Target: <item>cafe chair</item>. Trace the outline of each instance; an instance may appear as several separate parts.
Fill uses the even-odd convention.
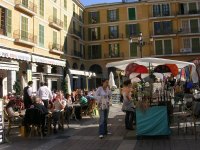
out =
[[[7,112],[5,108],[3,112],[4,112],[4,119],[8,121],[8,126],[6,134],[6,136],[9,136],[10,132],[12,128],[17,126],[18,127],[20,128],[22,124],[22,118],[20,116],[10,117]]]
[[[45,121],[45,117],[39,109],[33,108],[29,108],[28,110],[27,108],[24,119],[24,123],[26,127],[29,131],[29,136],[30,138],[32,134],[36,131],[39,136],[40,134],[41,138],[43,138],[42,127],[43,121]]]

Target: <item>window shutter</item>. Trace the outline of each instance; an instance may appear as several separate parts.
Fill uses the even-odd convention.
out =
[[[119,38],[119,26],[117,26],[117,38]]]
[[[137,24],[136,25],[136,34],[139,35],[140,31],[140,27],[139,23]]]
[[[199,32],[198,25],[198,19],[193,19],[191,20],[190,21],[191,33],[198,33]]]
[[[199,53],[200,51],[200,38],[192,38],[192,52],[195,53]]]
[[[109,18],[110,12],[110,10],[107,10],[107,22],[110,22],[110,16]]]
[[[136,57],[137,55],[137,43],[135,42],[131,43],[130,44],[130,56],[132,57]]]
[[[135,8],[129,8],[128,11],[129,16],[129,20],[135,20],[136,19],[135,14]]]
[[[67,54],[67,36],[65,36],[64,43],[64,54]]]
[[[98,29],[98,40],[102,40],[101,39],[100,27],[96,28]]]
[[[156,55],[162,55],[163,54],[162,41],[163,40],[157,40],[155,41]]]
[[[11,32],[12,28],[12,11],[7,9],[7,15],[6,24],[6,28],[7,36],[11,37],[11,34],[12,30]]]
[[[172,45],[170,44],[172,44],[171,41],[172,40],[164,40],[164,46],[165,54],[172,54]]]
[[[97,23],[101,22],[100,21],[100,12],[98,10],[97,15]]]
[[[117,9],[116,12],[116,21],[119,21],[119,9]]]
[[[130,37],[129,24],[127,24],[126,27],[126,37],[129,38],[130,38]]]
[[[91,41],[91,28],[88,28],[88,40]]]
[[[88,22],[90,25],[92,21],[91,20],[91,12],[88,12]]]

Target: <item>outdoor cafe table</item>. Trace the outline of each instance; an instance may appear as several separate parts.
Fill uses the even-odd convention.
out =
[[[167,107],[168,106],[152,106],[154,107],[150,107],[145,110],[142,110],[138,108],[136,110],[136,135],[139,136],[148,136],[165,135],[170,135],[170,129],[168,124]]]

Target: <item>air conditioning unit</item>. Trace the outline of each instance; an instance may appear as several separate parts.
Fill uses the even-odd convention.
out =
[[[192,49],[190,48],[181,48],[180,51],[182,53],[191,53],[192,51]]]

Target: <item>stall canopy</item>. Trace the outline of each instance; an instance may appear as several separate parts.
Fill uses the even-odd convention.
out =
[[[115,67],[121,70],[125,70],[127,65],[131,63],[136,63],[140,65],[143,65],[147,67],[150,65],[155,67],[155,66],[167,64],[176,64],[179,69],[184,68],[182,67],[190,66],[188,65],[192,66],[191,74],[193,82],[196,83],[198,82],[198,76],[196,71],[196,67],[194,63],[181,61],[167,59],[157,58],[148,57],[146,58],[131,59],[127,60],[119,61],[109,63],[105,66],[108,68],[109,67]]]

